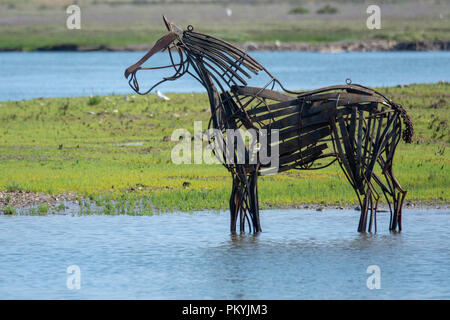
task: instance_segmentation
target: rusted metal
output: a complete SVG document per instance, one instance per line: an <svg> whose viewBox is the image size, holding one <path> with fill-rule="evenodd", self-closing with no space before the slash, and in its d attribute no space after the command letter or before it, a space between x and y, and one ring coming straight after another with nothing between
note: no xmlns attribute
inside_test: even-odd
<svg viewBox="0 0 450 320"><path fill-rule="evenodd" d="M376 231L376 214L381 190L391 211L390 230L401 230L402 207L406 194L393 173L393 158L400 139L410 144L414 132L412 123L405 109L374 90L357 84L352 84L349 78L344 85L336 85L309 91L290 91L263 66L244 51L218 38L197 32L189 25L186 31L179 28L164 17L164 22L170 33L158 40L153 48L140 60L125 71L125 77L129 79L130 86L139 94L146 94L163 82L176 80L186 74L191 75L203 85L208 93L211 109L210 127L225 133L227 129L267 129L268 138L272 136L271 130L279 129L278 151L278 167L260 162L249 163L250 151L246 146L244 163L223 163L232 175L233 181L230 203L230 231L235 232L238 220L243 233L246 222L251 232L261 231L257 185L258 175L273 174L293 169L300 170L311 170L324 168L337 161L355 192L360 204L361 212L358 231L371 231L374 225ZM174 68L174 75L163 79L146 91L140 92L136 72L149 69ZM169 52L171 64L163 67L141 67L154 54L165 49ZM260 88L249 86L248 81L255 75L268 77L266 85ZM172 52L178 52L179 63L174 62ZM382 171L378 175L374 173L377 163ZM227 149L226 142L220 151L225 156ZM318 159L329 161L324 164L315 164ZM234 147L234 141L226 141ZM232 157L238 157L235 150Z"/></svg>

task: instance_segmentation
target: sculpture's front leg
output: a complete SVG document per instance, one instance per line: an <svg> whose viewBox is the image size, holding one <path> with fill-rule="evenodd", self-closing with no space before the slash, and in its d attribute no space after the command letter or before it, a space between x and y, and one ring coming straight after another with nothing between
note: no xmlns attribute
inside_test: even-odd
<svg viewBox="0 0 450 320"><path fill-rule="evenodd" d="M244 232L246 223L248 224L250 232L260 232L262 231L260 223L257 184L258 175L257 166L247 167L243 165L236 165L236 171L232 171L233 185L230 200L230 232L236 232L237 221L239 217L240 227L240 232Z"/></svg>

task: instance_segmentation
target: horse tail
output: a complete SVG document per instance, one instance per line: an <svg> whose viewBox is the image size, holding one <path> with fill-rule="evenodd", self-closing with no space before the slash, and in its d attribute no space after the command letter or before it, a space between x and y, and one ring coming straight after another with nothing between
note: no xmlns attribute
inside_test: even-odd
<svg viewBox="0 0 450 320"><path fill-rule="evenodd" d="M397 112L399 113L402 119L405 126L405 128L402 133L402 138L405 142L406 143L411 143L414 133L414 129L413 124L407 112L402 105L398 104L395 103L391 101L390 103L392 108Z"/></svg>

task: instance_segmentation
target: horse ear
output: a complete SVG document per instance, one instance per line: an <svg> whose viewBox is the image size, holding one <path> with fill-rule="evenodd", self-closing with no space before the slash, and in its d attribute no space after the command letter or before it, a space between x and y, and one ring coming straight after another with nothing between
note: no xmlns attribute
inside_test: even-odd
<svg viewBox="0 0 450 320"><path fill-rule="evenodd" d="M170 31L171 31L170 25L171 23L163 14L163 20L165 25L169 32Z"/></svg>
<svg viewBox="0 0 450 320"><path fill-rule="evenodd" d="M168 31L178 34L176 35L181 35L183 32L183 30L170 21L163 15L163 20L165 25L168 30Z"/></svg>

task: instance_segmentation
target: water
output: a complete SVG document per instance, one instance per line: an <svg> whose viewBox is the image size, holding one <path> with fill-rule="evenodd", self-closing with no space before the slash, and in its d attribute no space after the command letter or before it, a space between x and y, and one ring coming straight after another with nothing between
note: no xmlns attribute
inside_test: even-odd
<svg viewBox="0 0 450 320"><path fill-rule="evenodd" d="M358 52L334 54L330 53L284 52L255 52L251 54L265 66L271 73L282 81L286 87L294 90L313 89L336 84L344 84L347 78L351 78L353 82L375 87L415 83L425 83L441 81L450 81L450 52L403 52L378 52L364 53ZM145 52L1 52L0 57L0 101L25 99L43 97L66 97L133 93L123 75L125 68L134 63L143 56ZM204 92L203 87L186 74L183 78L173 82L168 82L159 88L164 92ZM142 88L147 88L165 76L172 75L172 71L144 71L138 74L144 79ZM168 53L159 53L146 62L150 66L159 66L168 64ZM265 84L267 80L256 81L250 80L248 84L256 86Z"/></svg>
<svg viewBox="0 0 450 320"><path fill-rule="evenodd" d="M154 299L400 299L450 299L450 212L446 210L404 210L404 230L401 234L388 232L388 213L378 213L379 232L375 234L360 234L356 232L359 215L356 211L329 210L322 212L300 210L262 211L263 234L255 235L231 236L228 230L228 215L224 213L165 214L150 216L0 216L0 298L49 299L139 298ZM66 286L67 277L66 268L71 265L78 265L81 271L81 290L68 290ZM365 284L369 275L365 272L370 264L381 268L381 289L369 290Z"/></svg>

